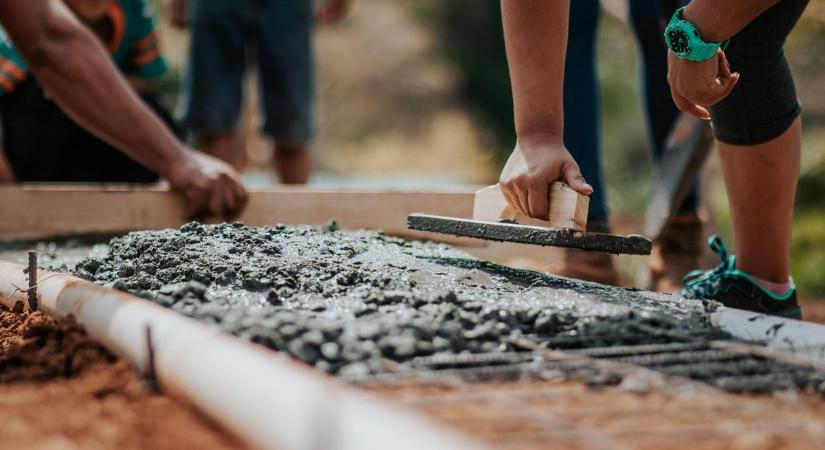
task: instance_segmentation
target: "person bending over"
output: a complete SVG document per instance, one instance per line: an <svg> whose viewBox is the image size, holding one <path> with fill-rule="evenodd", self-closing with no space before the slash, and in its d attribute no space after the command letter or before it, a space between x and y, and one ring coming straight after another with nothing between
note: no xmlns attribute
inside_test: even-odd
<svg viewBox="0 0 825 450"><path fill-rule="evenodd" d="M13 44L5 34L0 34L0 105L0 118L2 122L3 150L16 180L26 182L157 182L158 175L83 129L68 117L46 94ZM170 114L158 101L157 80L167 69L159 44L153 21L145 0L64 0L72 11L98 38L111 55L112 60L146 104L171 128L176 128Z"/></svg>
<svg viewBox="0 0 825 450"><path fill-rule="evenodd" d="M740 0L736 1L692 0L685 9L678 9L664 34L670 50L668 77L674 102L681 110L712 121L728 192L737 256L728 255L719 237L711 237L710 244L723 261L714 270L690 273L680 294L689 298L710 298L732 307L797 318L801 316L792 279L789 273L792 212L801 151L800 111L791 74L782 50L786 38L807 6L808 0ZM589 195L593 191L564 145L561 89L568 2L543 2L539 0L502 0L502 8L507 52L513 89L517 143L501 174L502 191L516 210L533 217L547 220L547 191L549 183L561 179L579 192Z"/></svg>
<svg viewBox="0 0 825 450"><path fill-rule="evenodd" d="M783 51L785 41L806 8L809 0L744 0L720 2L711 0L692 0L685 9L676 12L664 36L670 48L668 77L674 101L681 110L712 121L730 208L736 257L728 254L719 237L711 237L709 244L723 261L717 268L706 272L696 271L686 278L681 294L686 297L715 299L728 306L796 318L802 317L789 267L794 198L800 167L801 141L800 106L796 95L793 77Z"/></svg>
<svg viewBox="0 0 825 450"><path fill-rule="evenodd" d="M188 217L221 216L230 219L237 216L247 203L248 195L232 169L221 161L193 151L182 144L146 106L117 71L102 45L61 0L0 0L0 22L46 93L76 122L94 134L155 171L168 181L173 190L185 198Z"/></svg>

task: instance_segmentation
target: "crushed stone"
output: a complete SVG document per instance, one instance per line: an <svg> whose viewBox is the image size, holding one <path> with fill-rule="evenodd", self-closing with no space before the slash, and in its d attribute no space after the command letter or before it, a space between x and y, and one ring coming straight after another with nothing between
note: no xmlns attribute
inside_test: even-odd
<svg viewBox="0 0 825 450"><path fill-rule="evenodd" d="M282 226L254 228L238 224L204 225L192 222L176 230L134 232L112 240L108 255L87 258L76 264L75 273L84 278L140 296L197 319L217 325L238 336L286 353L325 372L349 374L380 371L388 360L399 363L427 355L516 351L514 339L557 340L556 346L570 348L611 344L620 335L622 344L671 342L676 335L718 337L724 334L710 324L708 312L714 304L683 300L638 290L615 288L510 268L479 260L448 245L407 241L370 231L342 231L333 223L323 228Z"/></svg>

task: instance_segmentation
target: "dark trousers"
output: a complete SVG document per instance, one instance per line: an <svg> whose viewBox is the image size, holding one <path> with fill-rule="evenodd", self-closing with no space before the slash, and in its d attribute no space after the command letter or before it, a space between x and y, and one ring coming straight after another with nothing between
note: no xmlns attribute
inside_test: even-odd
<svg viewBox="0 0 825 450"><path fill-rule="evenodd" d="M3 150L18 181L25 182L118 182L151 183L158 180L158 175L130 158L118 150L87 132L65 115L54 102L44 97L42 90L34 78L30 77L12 92L0 98L0 119L2 123L2 138ZM177 130L169 111L160 104L156 96L142 96L143 100L173 131Z"/></svg>
<svg viewBox="0 0 825 450"><path fill-rule="evenodd" d="M601 110L596 62L596 34L601 11L599 0L571 0L570 15L570 25L564 83L565 144L578 163L584 177L595 188L590 200L589 219L606 219L608 215L605 184L603 178L601 155ZM664 150L667 137L680 113L673 103L667 81L667 50L663 37L664 27L677 6L686 1L629 0L631 24L639 45L641 60L641 88L650 149L653 161L657 161ZM684 202L682 212L694 212L698 201L695 186Z"/></svg>

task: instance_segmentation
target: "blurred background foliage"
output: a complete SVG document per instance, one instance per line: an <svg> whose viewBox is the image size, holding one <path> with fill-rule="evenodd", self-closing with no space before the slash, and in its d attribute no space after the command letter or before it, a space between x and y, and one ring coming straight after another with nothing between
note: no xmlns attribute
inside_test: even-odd
<svg viewBox="0 0 825 450"><path fill-rule="evenodd" d="M355 0L350 17L338 24L318 27L316 34L318 136L315 144L319 169L312 182L316 184L379 185L440 185L494 182L514 142L511 95L501 30L499 0ZM614 225L619 232L639 232L650 187L650 166L639 97L637 47L625 21L625 0L605 0L598 41L598 62L602 101L604 164ZM813 0L785 47L797 79L798 94L803 106L803 170L800 178L794 234L793 273L803 296L825 298L825 85L825 1ZM717 161L712 156L703 173L702 193L710 229L731 241L726 199ZM260 115L254 102L248 102L243 123L249 156L248 181L253 184L266 177L269 152L266 140L255 131ZM164 28L165 43L174 71L166 87L174 99L187 44L186 33ZM625 273L631 277L644 261L623 260ZM255 84L251 79L249 99L255 99Z"/></svg>

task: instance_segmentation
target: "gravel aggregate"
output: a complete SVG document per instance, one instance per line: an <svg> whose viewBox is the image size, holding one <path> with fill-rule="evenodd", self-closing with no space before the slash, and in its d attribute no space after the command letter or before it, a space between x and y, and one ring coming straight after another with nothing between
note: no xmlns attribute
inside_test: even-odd
<svg viewBox="0 0 825 450"><path fill-rule="evenodd" d="M343 231L333 222L320 228L279 226L254 228L237 223L213 225L190 223L176 230L134 232L110 241L109 252L81 260L73 271L81 277L138 295L202 321L213 323L234 334L291 355L325 372L351 374L379 372L388 360L401 364L418 356L515 351L513 339L554 340L569 348L610 344L615 336L622 335L622 344L671 342L674 335L723 336L709 321L708 311L715 305L636 290L615 288L505 267L480 260L447 245L404 240L369 231Z"/></svg>

